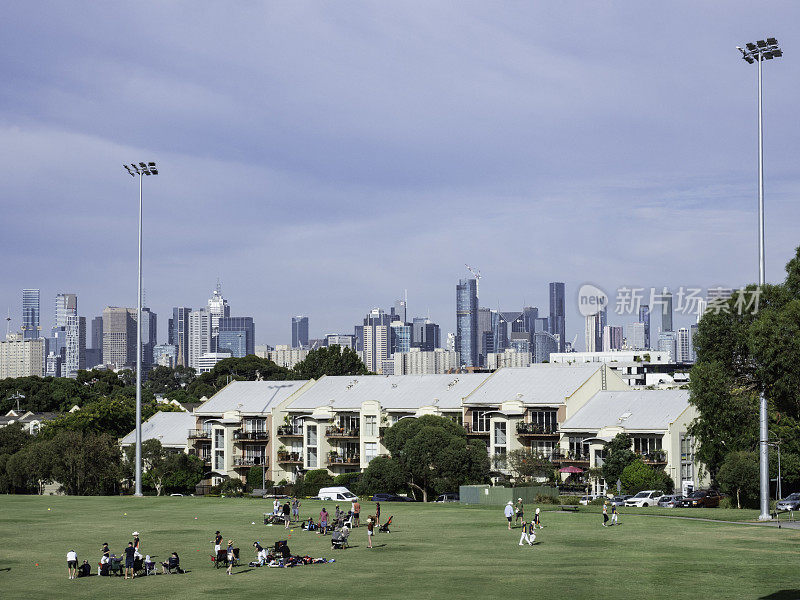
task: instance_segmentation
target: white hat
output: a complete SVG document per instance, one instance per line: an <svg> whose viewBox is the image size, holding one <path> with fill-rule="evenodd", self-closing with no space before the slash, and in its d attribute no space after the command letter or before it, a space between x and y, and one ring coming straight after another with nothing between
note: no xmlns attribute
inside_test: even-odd
<svg viewBox="0 0 800 600"><path fill-rule="evenodd" d="M518 498L518 502L519 500L521 503L522 499L523 498Z"/></svg>
<svg viewBox="0 0 800 600"><path fill-rule="evenodd" d="M138 531L135 531L130 535L137 536L139 535L139 532Z"/></svg>
<svg viewBox="0 0 800 600"><path fill-rule="evenodd" d="M507 503L508 505L512 505L513 503L510 499Z"/></svg>

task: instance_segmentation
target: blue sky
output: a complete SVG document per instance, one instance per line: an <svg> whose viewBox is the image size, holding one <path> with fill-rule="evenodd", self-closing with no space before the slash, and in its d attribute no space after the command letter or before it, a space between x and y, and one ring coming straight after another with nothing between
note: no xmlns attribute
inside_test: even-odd
<svg viewBox="0 0 800 600"><path fill-rule="evenodd" d="M121 168L122 162L156 160L162 173L145 181L145 285L148 303L159 315L162 338L171 305L203 306L219 277L234 314L255 316L258 343L288 343L292 314L309 314L312 337L347 331L373 306L387 307L407 289L411 314L429 314L446 332L454 329L455 284L468 263L481 269L481 304L513 311L528 303L546 310L548 281L567 282L569 338L583 330L574 295L586 281L612 291L619 286L734 286L757 279L755 67L740 60L734 46L767 36L778 37L786 56L764 64L768 280L782 280L784 265L800 242L796 111L800 74L800 7L797 3L707 2L571 2L283 2L59 3L14 1L4 7L0 61L0 195L3 204L0 308L19 326L22 287L42 288L42 325L52 326L52 299L58 291L79 293L79 313L92 318L106 305L136 305L136 184Z"/></svg>

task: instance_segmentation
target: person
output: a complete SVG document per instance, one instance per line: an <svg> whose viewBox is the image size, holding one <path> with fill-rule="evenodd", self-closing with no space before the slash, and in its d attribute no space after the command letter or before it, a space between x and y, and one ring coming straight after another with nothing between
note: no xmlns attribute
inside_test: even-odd
<svg viewBox="0 0 800 600"><path fill-rule="evenodd" d="M294 497L292 500L292 509L293 521L300 521L300 508L301 504L298 498Z"/></svg>
<svg viewBox="0 0 800 600"><path fill-rule="evenodd" d="M340 521L342 518L343 513L340 509L339 505L335 505L334 520L334 527L338 527L340 525Z"/></svg>
<svg viewBox="0 0 800 600"><path fill-rule="evenodd" d="M518 498L518 500L515 509L515 513L514 524L516 525L518 521L522 521L524 518L524 510L522 498Z"/></svg>
<svg viewBox="0 0 800 600"><path fill-rule="evenodd" d="M618 524L618 509L616 504L612 502L611 509L611 523L609 524L613 525Z"/></svg>
<svg viewBox="0 0 800 600"><path fill-rule="evenodd" d="M538 527L540 530L542 527L540 520L540 509L538 506L535 511L533 526L534 529Z"/></svg>
<svg viewBox="0 0 800 600"><path fill-rule="evenodd" d="M285 526L285 529L289 529L291 517L291 510L289 502L288 501L283 505L282 509Z"/></svg>
<svg viewBox="0 0 800 600"><path fill-rule="evenodd" d="M325 536L326 532L329 514L324 507L323 507L320 513L320 529L319 533Z"/></svg>
<svg viewBox="0 0 800 600"><path fill-rule="evenodd" d="M359 521L360 515L360 510L361 506L357 499L352 503L353 523L353 527L358 527L360 523Z"/></svg>
<svg viewBox="0 0 800 600"><path fill-rule="evenodd" d="M174 568L178 572L180 572L180 560L178 555L176 552L172 552L170 557L169 557L168 561L161 563L162 569L162 573L166 573Z"/></svg>
<svg viewBox="0 0 800 600"><path fill-rule="evenodd" d="M133 544L135 552L135 557L139 558L143 557L142 556L140 552L140 544L139 533L140 532L136 531L131 534L134 536L134 540Z"/></svg>
<svg viewBox="0 0 800 600"><path fill-rule="evenodd" d="M381 510L380 506L380 502L376 502L375 524L380 525L380 514Z"/></svg>
<svg viewBox="0 0 800 600"><path fill-rule="evenodd" d="M602 511L603 517L603 527L604 527L608 526L606 525L609 519L607 507L608 503L604 502Z"/></svg>
<svg viewBox="0 0 800 600"><path fill-rule="evenodd" d="M108 543L103 543L102 551L100 562L98 566L98 575L107 575L109 567L107 566L110 561L110 552L109 548Z"/></svg>
<svg viewBox="0 0 800 600"><path fill-rule="evenodd" d="M253 545L257 554L257 561L259 566L263 566L266 562L267 558L267 551L261 546L259 542L255 541Z"/></svg>
<svg viewBox="0 0 800 600"><path fill-rule="evenodd" d="M125 548L125 573L124 577L127 581L128 577L129 572L132 578L130 579L135 578L134 568L135 556L135 550L133 542L129 542L128 547Z"/></svg>
<svg viewBox="0 0 800 600"><path fill-rule="evenodd" d="M91 567L86 559L78 568L78 577L85 577L90 576L91 572Z"/></svg>
<svg viewBox="0 0 800 600"><path fill-rule="evenodd" d="M227 574L232 576L232 569L235 557L233 550L233 540L229 540L227 548L227 557L228 563Z"/></svg>
<svg viewBox="0 0 800 600"><path fill-rule="evenodd" d="M156 574L155 568L155 562L152 560L150 555L146 555L144 561L145 575L152 575Z"/></svg>
<svg viewBox="0 0 800 600"><path fill-rule="evenodd" d="M526 540L528 545L532 546L535 539L535 534L532 530L532 523L528 523L524 519L521 521L522 525L522 531L519 543L521 547Z"/></svg>
<svg viewBox="0 0 800 600"><path fill-rule="evenodd" d="M73 550L69 550L67 554L68 579L74 579L77 575L77 560L78 562L77 553Z"/></svg>
<svg viewBox="0 0 800 600"><path fill-rule="evenodd" d="M278 515L281 513L281 504L279 499L275 497L273 504L273 514Z"/></svg>
<svg viewBox="0 0 800 600"><path fill-rule="evenodd" d="M508 530L512 530L512 521L514 513L514 509L512 505L512 501L509 500L506 505L504 509L504 514L507 519L508 525Z"/></svg>
<svg viewBox="0 0 800 600"><path fill-rule="evenodd" d="M221 535L220 531L216 531L215 534L214 543L215 555L218 555L222 545L223 539Z"/></svg>
<svg viewBox="0 0 800 600"><path fill-rule="evenodd" d="M367 522L367 533L368 539L367 548L372 548L372 538L374 534L374 526L375 522L374 522L372 517L368 517Z"/></svg>

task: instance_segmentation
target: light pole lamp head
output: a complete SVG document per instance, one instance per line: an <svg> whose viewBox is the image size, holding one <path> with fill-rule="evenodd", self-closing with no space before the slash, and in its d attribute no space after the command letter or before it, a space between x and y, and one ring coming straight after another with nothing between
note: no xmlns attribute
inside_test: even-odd
<svg viewBox="0 0 800 600"><path fill-rule="evenodd" d="M736 47L742 53L742 57L749 65L756 61L769 60L782 57L782 50L779 45L777 39L773 37L769 37L765 40L757 40L755 43L751 42L746 43L746 48Z"/></svg>
<svg viewBox="0 0 800 600"><path fill-rule="evenodd" d="M135 163L130 163L130 165L122 165L131 176L154 175L158 175L158 171L155 162L141 162L137 164Z"/></svg>

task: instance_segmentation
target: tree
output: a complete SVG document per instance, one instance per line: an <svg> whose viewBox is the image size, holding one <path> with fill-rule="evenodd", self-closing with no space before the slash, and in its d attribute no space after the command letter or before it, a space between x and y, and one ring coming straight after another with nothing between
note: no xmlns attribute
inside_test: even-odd
<svg viewBox="0 0 800 600"><path fill-rule="evenodd" d="M759 498L759 474L758 455L752 451L735 451L727 455L718 472L717 479L722 491L728 494L736 496L737 508L741 508L743 503L747 506L757 506Z"/></svg>
<svg viewBox="0 0 800 600"><path fill-rule="evenodd" d="M294 366L293 372L296 379L318 379L325 375L331 376L338 375L365 375L369 373L366 367L357 354L352 348L343 348L338 345L327 346L310 351L304 360Z"/></svg>
<svg viewBox="0 0 800 600"><path fill-rule="evenodd" d="M172 368L161 365L157 365L148 372L145 386L154 393L166 393L172 391L181 389L193 382L196 377L196 373L194 369L189 367L179 366Z"/></svg>
<svg viewBox="0 0 800 600"><path fill-rule="evenodd" d="M53 447L48 440L37 440L37 442L28 445L8 458L6 467L10 481L14 488L25 491L32 490L41 495L44 491L44 486L52 480Z"/></svg>
<svg viewBox="0 0 800 600"><path fill-rule="evenodd" d="M174 452L167 454L164 463L164 469L163 486L167 493L193 493L196 487L203 478L205 471L205 466L203 462L199 457L181 452Z"/></svg>
<svg viewBox="0 0 800 600"><path fill-rule="evenodd" d="M51 479L60 483L64 492L69 495L100 495L112 493L118 488L121 473L120 468L121 457L117 439L107 434L66 430L60 430L50 439L38 439L31 447L41 452L46 452L51 465Z"/></svg>
<svg viewBox="0 0 800 600"><path fill-rule="evenodd" d="M395 494L405 490L407 486L408 475L397 460L384 456L377 456L371 460L369 464L361 476L359 483L359 493L366 495L371 495L377 493L388 493Z"/></svg>
<svg viewBox="0 0 800 600"><path fill-rule="evenodd" d="M617 480L621 478L624 469L638 458L631 448L631 441L629 436L624 433L619 433L606 445L604 463L602 467L603 477L609 486L615 486Z"/></svg>
<svg viewBox="0 0 800 600"><path fill-rule="evenodd" d="M307 472L302 482L302 496L318 496L320 488L329 486L333 484L333 479L326 469L315 469ZM296 496L301 494L296 489ZM296 483L296 488L300 482L298 477L298 483Z"/></svg>
<svg viewBox="0 0 800 600"><path fill-rule="evenodd" d="M525 480L535 477L548 477L552 475L554 468L552 462L538 452L525 448L512 451L508 453L506 462L509 469L515 479Z"/></svg>
<svg viewBox="0 0 800 600"><path fill-rule="evenodd" d="M637 458L631 463L624 468L620 478L623 486L627 493L633 494L643 490L656 490L670 493L674 488L674 482L662 469L654 468Z"/></svg>
<svg viewBox="0 0 800 600"><path fill-rule="evenodd" d="M247 471L247 486L250 490L263 489L265 484L265 476L264 467L254 465Z"/></svg>

